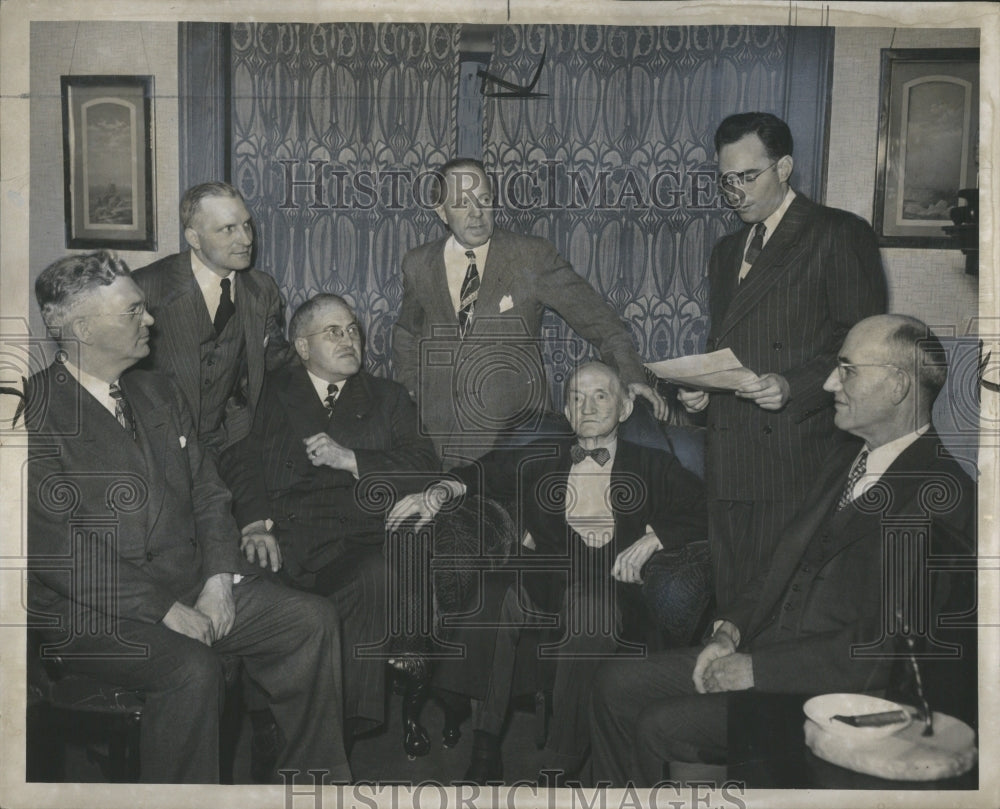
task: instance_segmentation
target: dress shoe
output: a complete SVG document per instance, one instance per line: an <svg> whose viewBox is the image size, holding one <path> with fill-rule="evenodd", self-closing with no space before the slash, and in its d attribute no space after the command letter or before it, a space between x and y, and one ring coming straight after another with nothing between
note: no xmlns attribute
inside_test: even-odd
<svg viewBox="0 0 1000 809"><path fill-rule="evenodd" d="M444 747L451 748L457 745L462 736L461 725L471 714L471 706L468 699L463 700L441 699L444 716L444 723L442 733L442 742Z"/></svg>

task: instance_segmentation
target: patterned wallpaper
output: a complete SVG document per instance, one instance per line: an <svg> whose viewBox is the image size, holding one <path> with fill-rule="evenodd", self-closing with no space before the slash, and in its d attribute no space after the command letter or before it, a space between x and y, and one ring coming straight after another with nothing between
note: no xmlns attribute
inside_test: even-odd
<svg viewBox="0 0 1000 809"><path fill-rule="evenodd" d="M499 32L489 70L509 81L528 82L545 52L537 99L484 98L484 155L487 166L499 172L500 225L549 238L627 322L642 357L658 359L702 350L706 331L706 267L712 244L737 224L719 205L712 176L714 128L727 113L755 108L782 113L788 65L788 29L767 27L623 27L506 26ZM367 365L375 374L390 375L389 338L402 295L398 264L408 249L445 232L428 203L421 175L451 157L455 141L460 26L427 24L242 24L232 29L232 156L234 176L260 227L258 266L274 274L291 308L320 290L342 294L356 307L367 334ZM548 357L556 403L565 369L590 352L584 342L562 339ZM571 338L562 320L551 314L545 325L547 337Z"/></svg>

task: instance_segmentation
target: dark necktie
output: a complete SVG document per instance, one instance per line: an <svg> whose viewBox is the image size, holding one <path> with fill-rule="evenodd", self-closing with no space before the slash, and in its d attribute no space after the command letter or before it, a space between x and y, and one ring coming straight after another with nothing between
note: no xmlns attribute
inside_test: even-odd
<svg viewBox="0 0 1000 809"><path fill-rule="evenodd" d="M460 329L460 336L464 337L468 330L474 311L480 285L480 280L474 251L470 249L465 254L469 261L465 278L461 287L458 317Z"/></svg>
<svg viewBox="0 0 1000 809"><path fill-rule="evenodd" d="M578 444L573 444L570 449L570 453L573 464L577 464L581 462L588 456L592 458L598 465L603 466L610 460L610 451L605 447L600 447L588 451Z"/></svg>
<svg viewBox="0 0 1000 809"><path fill-rule="evenodd" d="M868 454L868 450L864 450L857 459L849 475L843 491L837 505L837 511L841 510L849 504L852 500L852 494L855 486L865 473Z"/></svg>
<svg viewBox="0 0 1000 809"><path fill-rule="evenodd" d="M324 400L324 405L328 412L328 416L332 414L333 408L339 392L339 388L337 384L332 383L327 386L327 395Z"/></svg>
<svg viewBox="0 0 1000 809"><path fill-rule="evenodd" d="M218 307L215 314L213 324L217 335L221 334L227 323L235 312L235 306L231 296L231 282L229 278L223 278L221 281L221 289L222 291Z"/></svg>
<svg viewBox="0 0 1000 809"><path fill-rule="evenodd" d="M132 410L120 387L117 383L111 383L109 387L109 393L115 402L115 415L118 422L125 431L130 434L133 440L136 440L136 429L134 417Z"/></svg>
<svg viewBox="0 0 1000 809"><path fill-rule="evenodd" d="M766 232L766 227L762 221L755 225L753 236L745 252L745 262L750 265L754 263L762 251L764 244L764 239Z"/></svg>

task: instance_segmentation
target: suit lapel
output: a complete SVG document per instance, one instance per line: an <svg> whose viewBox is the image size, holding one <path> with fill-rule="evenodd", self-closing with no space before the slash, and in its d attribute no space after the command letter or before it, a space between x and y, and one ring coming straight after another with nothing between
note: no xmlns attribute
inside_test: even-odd
<svg viewBox="0 0 1000 809"><path fill-rule="evenodd" d="M444 258L444 249L449 237L445 237L433 245L428 252L429 259L424 274L424 279L428 286L425 294L428 295L429 309L438 311L432 319L437 322L448 322L453 321L456 329L458 325L457 315L452 306Z"/></svg>
<svg viewBox="0 0 1000 809"><path fill-rule="evenodd" d="M288 385L277 390L277 395L282 404L289 425L294 435L301 440L328 429L330 420L325 407L319 398L304 366L294 366L287 375Z"/></svg>
<svg viewBox="0 0 1000 809"><path fill-rule="evenodd" d="M236 286L236 307L241 313L245 346L244 356L247 364L248 391L259 391L262 384L265 369L263 360L265 352L257 349L262 345L265 338L265 326L267 315L263 294L255 277L249 269L238 274Z"/></svg>
<svg viewBox="0 0 1000 809"><path fill-rule="evenodd" d="M179 259L169 270L171 277L163 282L164 296L158 307L164 321L171 323L171 328L164 327L158 338L157 352L169 354L168 362L176 369L176 380L190 402L195 403L200 400L200 347L202 336L212 327L205 302L191 268L190 251L181 254Z"/></svg>
<svg viewBox="0 0 1000 809"><path fill-rule="evenodd" d="M773 605L780 598L796 567L800 564L810 542L824 523L828 521L845 485L856 450L854 446L846 446L839 449L832 459L821 483L817 485L813 499L802 507L795 518L783 530L783 536L772 557L773 561L757 604L755 616L751 624L753 634L770 613Z"/></svg>
<svg viewBox="0 0 1000 809"><path fill-rule="evenodd" d="M709 299L711 324L718 324L721 330L727 312L738 283L738 276L742 258L742 252L740 248L744 245L749 231L747 227L732 237L728 238L720 248L721 252L718 267L718 277L712 279L712 289Z"/></svg>
<svg viewBox="0 0 1000 809"><path fill-rule="evenodd" d="M166 442L170 436L170 407L168 403L148 393L144 386L135 384L133 378L126 376L122 378L122 386L129 401L136 419L137 435L137 442L145 460L149 502L146 512L148 537L159 516L164 500L166 482L164 474L166 448Z"/></svg>
<svg viewBox="0 0 1000 809"><path fill-rule="evenodd" d="M716 337L722 337L742 319L755 310L768 291L799 264L798 260L803 253L815 247L803 239L816 206L800 194L797 194L744 281L739 285L736 281L742 261L742 253L737 249L732 259L735 269L731 284L732 296L723 318L721 327ZM738 244L741 248L749 231L745 229Z"/></svg>
<svg viewBox="0 0 1000 809"><path fill-rule="evenodd" d="M485 266L483 270L482 281L477 306L477 313L481 316L491 315L495 316L499 314L499 302L503 295L509 291L513 275L513 270L509 265L507 244L508 236L507 232L499 228L495 228L492 236Z"/></svg>

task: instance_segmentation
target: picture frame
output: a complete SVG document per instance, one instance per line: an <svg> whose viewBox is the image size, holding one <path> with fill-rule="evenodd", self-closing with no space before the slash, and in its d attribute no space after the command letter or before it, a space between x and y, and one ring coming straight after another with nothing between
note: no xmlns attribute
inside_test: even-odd
<svg viewBox="0 0 1000 809"><path fill-rule="evenodd" d="M105 248L155 252L157 245L155 216L153 98L154 78L150 75L62 75L61 79L65 196L66 248Z"/></svg>
<svg viewBox="0 0 1000 809"><path fill-rule="evenodd" d="M959 205L959 190L978 186L977 170L978 160L979 49L975 48L941 49L882 49L879 122L873 225L881 247L956 248L956 243L941 229L952 224L950 209Z"/></svg>

